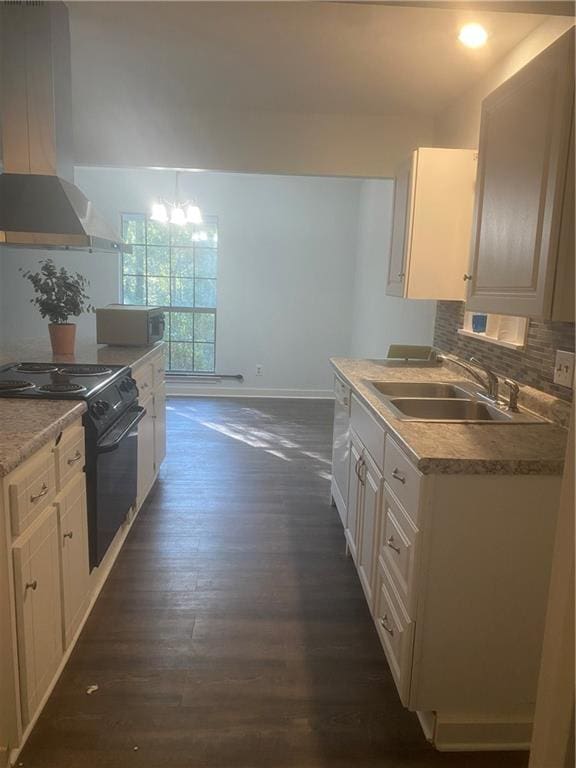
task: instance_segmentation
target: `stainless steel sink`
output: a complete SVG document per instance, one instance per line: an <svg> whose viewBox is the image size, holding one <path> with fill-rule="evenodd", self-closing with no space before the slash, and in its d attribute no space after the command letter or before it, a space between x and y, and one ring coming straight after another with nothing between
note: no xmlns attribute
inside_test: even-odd
<svg viewBox="0 0 576 768"><path fill-rule="evenodd" d="M391 398L397 397L404 398L457 398L468 399L471 397L470 393L460 386L451 383L437 382L388 382L372 381L370 383L379 393Z"/></svg>
<svg viewBox="0 0 576 768"><path fill-rule="evenodd" d="M391 398L388 402L389 407L403 420L434 422L489 423L511 424L516 423L539 423L545 421L539 417L529 412L512 412L491 404L477 400L428 398Z"/></svg>
<svg viewBox="0 0 576 768"><path fill-rule="evenodd" d="M437 421L508 421L511 417L509 413L501 411L497 408L473 400L455 399L440 399L396 398L389 401L402 414L416 420Z"/></svg>
<svg viewBox="0 0 576 768"><path fill-rule="evenodd" d="M547 423L545 419L525 410L515 412L508 410L505 404L493 402L482 392L474 382L415 382L406 381L402 382L365 380L364 383L368 386L382 399L398 419L411 421L491 424Z"/></svg>

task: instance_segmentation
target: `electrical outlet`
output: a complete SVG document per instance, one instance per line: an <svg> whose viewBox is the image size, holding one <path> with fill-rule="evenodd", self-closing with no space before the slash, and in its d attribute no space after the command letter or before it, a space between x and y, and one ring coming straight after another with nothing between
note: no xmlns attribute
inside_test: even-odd
<svg viewBox="0 0 576 768"><path fill-rule="evenodd" d="M257 364L259 365L256 365L256 375L258 376L262 376L263 374L263 367L261 364Z"/></svg>
<svg viewBox="0 0 576 768"><path fill-rule="evenodd" d="M554 374L554 383L569 388L573 388L574 384L574 377L575 357L574 353L557 349Z"/></svg>

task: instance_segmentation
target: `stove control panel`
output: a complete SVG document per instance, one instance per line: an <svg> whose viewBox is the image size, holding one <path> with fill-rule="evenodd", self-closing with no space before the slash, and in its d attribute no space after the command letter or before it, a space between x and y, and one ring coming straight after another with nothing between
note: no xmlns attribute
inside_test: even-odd
<svg viewBox="0 0 576 768"><path fill-rule="evenodd" d="M105 400L97 400L90 405L90 412L94 418L99 419L107 414L111 407L109 402Z"/></svg>

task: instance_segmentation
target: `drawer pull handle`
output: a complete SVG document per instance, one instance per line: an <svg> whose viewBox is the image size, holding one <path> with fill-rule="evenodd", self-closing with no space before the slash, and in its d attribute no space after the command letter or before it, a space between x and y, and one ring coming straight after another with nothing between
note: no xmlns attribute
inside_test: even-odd
<svg viewBox="0 0 576 768"><path fill-rule="evenodd" d="M37 580L34 580L34 581L26 583L25 586L25 592L29 589L36 591L37 587Z"/></svg>
<svg viewBox="0 0 576 768"><path fill-rule="evenodd" d="M30 502L33 503L40 499L48 494L49 490L48 486L44 483L43 483L40 491L38 494L30 496Z"/></svg>
<svg viewBox="0 0 576 768"><path fill-rule="evenodd" d="M69 539L73 539L73 531L71 531L64 533L63 536L64 539L68 538Z"/></svg>
<svg viewBox="0 0 576 768"><path fill-rule="evenodd" d="M403 473L402 473L397 469L399 468L394 468L392 472L392 477L404 484L406 483L406 478Z"/></svg>
<svg viewBox="0 0 576 768"><path fill-rule="evenodd" d="M400 548L395 545L394 542L395 541L393 536L390 536L387 540L387 546L392 549L397 553L400 554L401 551Z"/></svg>
<svg viewBox="0 0 576 768"><path fill-rule="evenodd" d="M384 630L390 634L392 637L394 634L394 629L389 626L388 623L388 618L387 614L384 614L383 618L380 619L380 623Z"/></svg>
<svg viewBox="0 0 576 768"><path fill-rule="evenodd" d="M76 450L74 457L68 459L67 462L68 465L71 466L82 458L82 454L80 451Z"/></svg>

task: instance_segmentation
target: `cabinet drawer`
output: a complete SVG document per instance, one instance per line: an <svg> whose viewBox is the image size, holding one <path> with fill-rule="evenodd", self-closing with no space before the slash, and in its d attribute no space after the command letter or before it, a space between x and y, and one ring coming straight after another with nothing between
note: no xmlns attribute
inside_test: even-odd
<svg viewBox="0 0 576 768"><path fill-rule="evenodd" d="M407 615L385 568L379 567L378 591L376 602L375 619L376 627L402 702L406 706L409 695L411 675L413 634L414 625Z"/></svg>
<svg viewBox="0 0 576 768"><path fill-rule="evenodd" d="M57 489L61 490L73 476L84 468L85 462L85 439L83 426L79 425L71 428L65 432L61 441L55 448L56 468L56 477Z"/></svg>
<svg viewBox="0 0 576 768"><path fill-rule="evenodd" d="M384 518L380 549L380 557L385 565L400 595L404 601L409 616L414 617L414 609L415 597L413 585L418 532L416 528L392 495L385 488L384 495Z"/></svg>
<svg viewBox="0 0 576 768"><path fill-rule="evenodd" d="M28 461L11 475L8 485L8 490L12 535L15 537L20 535L54 499L56 492L56 477L54 457L52 448L44 448L38 455Z"/></svg>
<svg viewBox="0 0 576 768"><path fill-rule="evenodd" d="M417 524L418 520L419 494L420 484L422 475L414 466L393 440L388 436L386 440L386 445L384 469L384 479L397 498L412 521Z"/></svg>
<svg viewBox="0 0 576 768"><path fill-rule="evenodd" d="M139 393L139 402L141 403L151 394L154 384L154 366L150 361L140 366L135 370L133 372L133 377L137 385Z"/></svg>
<svg viewBox="0 0 576 768"><path fill-rule="evenodd" d="M353 394L351 405L351 425L363 444L370 454L378 469L382 471L384 459L385 432L383 428L357 399Z"/></svg>

